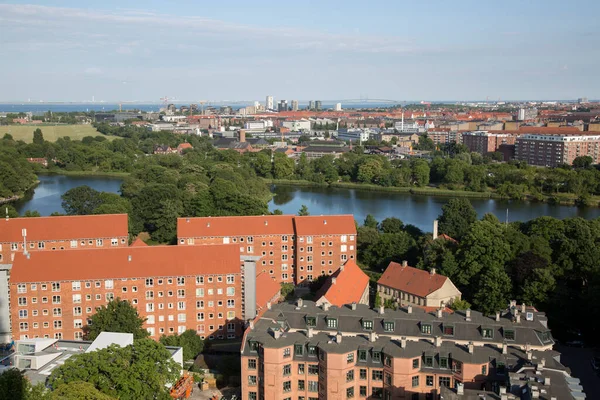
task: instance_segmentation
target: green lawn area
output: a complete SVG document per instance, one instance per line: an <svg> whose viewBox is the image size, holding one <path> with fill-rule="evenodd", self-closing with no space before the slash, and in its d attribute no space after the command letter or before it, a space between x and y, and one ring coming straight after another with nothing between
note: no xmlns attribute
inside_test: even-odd
<svg viewBox="0 0 600 400"><path fill-rule="evenodd" d="M0 126L0 138L6 133L10 133L15 140L22 140L28 143L31 143L33 139L33 131L38 128L42 129L43 136L45 140L53 142L57 140L58 138L68 136L74 140L80 140L86 136L104 136L111 141L115 137L102 135L91 125L86 124L68 125L39 125L18 125Z"/></svg>

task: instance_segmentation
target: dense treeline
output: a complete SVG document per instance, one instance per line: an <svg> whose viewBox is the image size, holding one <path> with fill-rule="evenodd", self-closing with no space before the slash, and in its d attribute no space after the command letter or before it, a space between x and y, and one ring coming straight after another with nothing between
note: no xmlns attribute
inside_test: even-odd
<svg viewBox="0 0 600 400"><path fill-rule="evenodd" d="M404 226L400 220L389 218L379 223L369 216L359 229L358 238L359 262L380 271L391 261L408 260L410 264L425 269L436 268L439 273L449 276L463 294L463 298L472 304L475 309L489 313L505 308L511 298L517 299L547 312L556 335L565 337L579 329L592 341L598 334L596 324L586 324L582 321L600 319L600 265L600 219L590 220L571 218L560 220L549 217L540 217L528 222L501 223L494 215L487 214L480 220L467 199L453 199L444 206L439 225L439 231L448 235L454 240L440 238L434 241L430 234L423 235L416 232L414 227Z"/></svg>
<svg viewBox="0 0 600 400"><path fill-rule="evenodd" d="M35 183L37 178L34 172L34 168L16 149L4 146L0 146L0 199L5 198L10 198L14 196L22 196L26 190L32 187Z"/></svg>

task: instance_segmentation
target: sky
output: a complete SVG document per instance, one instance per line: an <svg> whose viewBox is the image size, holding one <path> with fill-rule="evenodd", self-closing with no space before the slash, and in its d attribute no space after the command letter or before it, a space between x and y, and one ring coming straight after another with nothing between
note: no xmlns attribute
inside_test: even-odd
<svg viewBox="0 0 600 400"><path fill-rule="evenodd" d="M0 101L124 101L159 101L163 97L194 101L264 101L266 94L276 99L301 100L385 99L401 101L472 100L536 100L600 98L600 25L595 16L600 15L600 0L569 2L552 0L458 1L346 0L260 1L145 0L92 2L48 0L0 4Z"/></svg>

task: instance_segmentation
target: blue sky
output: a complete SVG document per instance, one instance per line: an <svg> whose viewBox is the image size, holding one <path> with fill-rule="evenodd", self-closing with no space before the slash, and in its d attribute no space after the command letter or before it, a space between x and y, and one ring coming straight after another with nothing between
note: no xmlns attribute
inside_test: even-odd
<svg viewBox="0 0 600 400"><path fill-rule="evenodd" d="M594 16L600 14L600 1L454 1L346 1L330 0L293 2L281 1L138 1L123 2L39 1L0 4L0 101L32 100L59 101L101 100L110 101L157 101L165 95L183 100L262 100L269 93L277 99L355 99L363 97L400 100L549 99L600 98L600 25Z"/></svg>

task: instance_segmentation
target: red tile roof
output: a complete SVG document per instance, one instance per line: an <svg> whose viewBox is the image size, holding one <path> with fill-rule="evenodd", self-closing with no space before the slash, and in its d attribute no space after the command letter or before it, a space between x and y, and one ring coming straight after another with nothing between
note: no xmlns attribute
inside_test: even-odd
<svg viewBox="0 0 600 400"><path fill-rule="evenodd" d="M297 235L317 235L340 234L356 234L356 225L353 215L327 215L323 216L303 216L295 217L294 219Z"/></svg>
<svg viewBox="0 0 600 400"><path fill-rule="evenodd" d="M317 294L317 298L324 296L330 304L340 307L346 304L350 304L354 302L359 303L366 287L369 285L369 278L352 259L349 260L333 274L327 280Z"/></svg>
<svg viewBox="0 0 600 400"><path fill-rule="evenodd" d="M177 148L180 152L181 150L193 148L193 146L189 143L182 143L177 146Z"/></svg>
<svg viewBox="0 0 600 400"><path fill-rule="evenodd" d="M137 237L132 243L130 246L131 247L146 247L148 246L141 238Z"/></svg>
<svg viewBox="0 0 600 400"><path fill-rule="evenodd" d="M429 272L408 266L404 267L396 262L390 262L390 263L378 281L379 284L421 297L425 297L435 291L441 288L448 278L438 274L432 274Z"/></svg>
<svg viewBox="0 0 600 400"><path fill-rule="evenodd" d="M10 279L11 283L62 281L79 280L91 280L169 276L189 276L205 274L239 274L241 264L238 245L196 246L156 246L101 249L57 251L42 251L29 253L29 258L19 251L15 256Z"/></svg>
<svg viewBox="0 0 600 400"><path fill-rule="evenodd" d="M109 238L128 237L128 218L127 214L105 214L103 215L68 216L37 217L23 218L12 218L0 220L0 243L5 242L20 242L23 240L22 235L22 229L27 229L27 241L69 240L78 239Z"/></svg>
<svg viewBox="0 0 600 400"><path fill-rule="evenodd" d="M268 216L248 216L214 217L178 218L177 223L177 238L200 237L223 237L249 235L294 234L293 220L293 216L289 215L275 216L270 215Z"/></svg>
<svg viewBox="0 0 600 400"><path fill-rule="evenodd" d="M280 292L281 288L280 284L265 271L258 273L256 280L256 301L257 309L261 309L266 307L268 301L270 301Z"/></svg>

